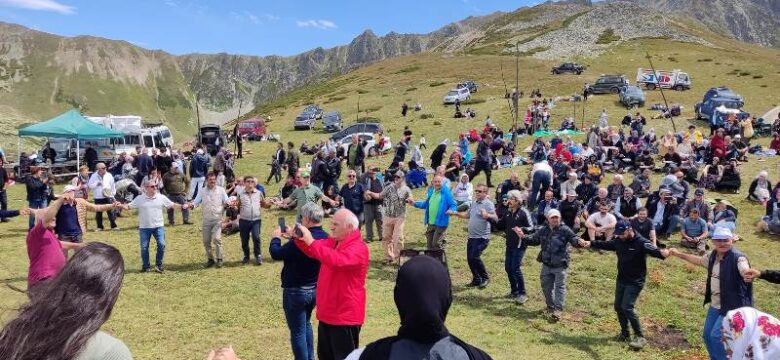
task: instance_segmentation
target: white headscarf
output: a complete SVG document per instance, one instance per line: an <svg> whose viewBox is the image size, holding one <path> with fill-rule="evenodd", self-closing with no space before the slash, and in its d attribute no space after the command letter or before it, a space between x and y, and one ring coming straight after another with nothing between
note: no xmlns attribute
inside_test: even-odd
<svg viewBox="0 0 780 360"><path fill-rule="evenodd" d="M755 360L767 360L780 358L780 320L770 315L749 307L744 307L728 312L722 323L722 340L727 354L730 354L730 360L736 360L748 359Z"/></svg>

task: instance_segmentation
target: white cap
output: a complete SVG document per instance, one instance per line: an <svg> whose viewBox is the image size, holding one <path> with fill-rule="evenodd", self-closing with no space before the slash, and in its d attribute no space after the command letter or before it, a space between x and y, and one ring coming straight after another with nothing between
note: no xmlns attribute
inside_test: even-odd
<svg viewBox="0 0 780 360"><path fill-rule="evenodd" d="M195 152L198 154L203 155L204 153L205 152L201 149L199 149Z"/></svg>
<svg viewBox="0 0 780 360"><path fill-rule="evenodd" d="M556 217L560 218L561 217L561 213L556 209L552 209L548 211L547 211L545 215L548 218Z"/></svg>
<svg viewBox="0 0 780 360"><path fill-rule="evenodd" d="M733 238L733 234L732 233L728 228L724 227L720 226L722 227L716 227L713 233L712 238L714 240L729 240Z"/></svg>

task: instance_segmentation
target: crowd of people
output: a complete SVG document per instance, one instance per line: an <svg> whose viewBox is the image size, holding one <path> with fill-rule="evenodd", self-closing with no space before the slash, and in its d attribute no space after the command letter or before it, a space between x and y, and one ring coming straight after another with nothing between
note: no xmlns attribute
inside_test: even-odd
<svg viewBox="0 0 780 360"><path fill-rule="evenodd" d="M598 124L589 129L583 144L569 137L535 138L524 154L513 147L520 128L505 133L489 120L480 134L460 134L457 146L448 153L447 139L432 150L428 169L422 157L423 137L414 145L414 134L408 127L392 149L392 160L386 169L366 165L366 144L356 134L345 148L330 140L321 142L308 165L293 142L279 143L272 156L268 181L286 179L278 194L268 194L255 176L235 176L233 155L225 147L209 154L205 147L195 147L191 153L138 148L136 154L120 154L114 162L88 164L56 195L43 167L31 167L25 179L28 207L18 211L6 210L5 191L0 188L1 219L30 214L27 244L30 263L28 286L30 301L0 335L0 354L16 354L18 359L35 359L47 352L77 353L82 350L127 352L121 343L97 330L109 316L121 284L124 267L121 257L112 246L82 241L89 227L86 212L95 212L96 231L104 230L103 213L107 214L111 229L118 229L115 218L137 210L142 272L164 272L166 213L168 226L175 225L175 210L181 210L182 225L192 226L190 209L201 207L201 228L206 267L222 267L229 252L222 246L222 234L240 233L242 263L264 264L260 231L264 209L295 211L295 222L275 229L268 245L271 258L282 261L282 302L295 359L314 359L315 349L311 317L314 307L319 322L316 352L318 359L361 359L390 354L457 353L472 358L490 358L482 352L449 334L443 324L453 296L445 265L449 228L456 217L467 221L466 258L472 276L468 287L488 288L491 276L481 258L495 232L506 237L505 269L509 282L508 298L521 305L529 301L521 265L529 246L539 246L540 282L550 320L560 321L564 309L571 247L615 252L618 260L614 307L622 330L617 338L637 350L648 344L634 307L647 279L646 257L678 258L707 269L706 303L710 304L702 335L711 358L726 359L726 349L737 350L738 335L721 342L722 329L733 332L736 312L759 320L763 315L745 309L753 305L752 281L758 277L777 283L777 272L751 270L747 255L736 249L738 208L716 196L714 191L739 191L742 185L740 164L747 160L750 137L736 129L718 128L707 138L694 126L658 138L640 113L626 115L621 126L610 126L604 111ZM95 311L78 341L51 348L29 349L18 331L34 331L43 337L48 329L30 329L31 323L53 309L42 297L57 295L72 282L90 278L101 291L92 295ZM366 277L369 265L368 242L379 239L385 264L400 266L394 297L403 323L398 335L360 349L360 330L365 321ZM780 181L774 187L765 170L753 179L746 197L765 210L758 227L775 235L780 233ZM426 249L437 261L413 259L405 264L405 224L410 213L425 226ZM528 169L526 177L515 171L495 187L492 177L505 156L518 159ZM415 201L410 184L416 171L432 178L421 198ZM98 276L84 269L93 263L112 268ZM155 237L157 252L153 269L149 258L150 238ZM79 294L70 293L59 301L75 301ZM325 217L330 217L330 234L322 228ZM661 183L653 184L652 173L661 173ZM217 358L232 351L224 350L211 354ZM547 113L546 104L540 102L537 109ZM79 250L68 260L68 250ZM343 172L347 181L339 184Z"/></svg>

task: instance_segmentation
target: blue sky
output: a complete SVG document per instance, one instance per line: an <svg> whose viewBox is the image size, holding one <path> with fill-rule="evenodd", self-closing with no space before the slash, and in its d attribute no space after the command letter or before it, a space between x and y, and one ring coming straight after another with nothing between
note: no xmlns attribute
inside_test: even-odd
<svg viewBox="0 0 780 360"><path fill-rule="evenodd" d="M20 24L38 30L65 36L88 35L125 40L149 49L161 49L174 54L222 52L253 55L292 55L320 46L327 48L347 43L366 29L372 29L378 36L393 31L405 33L426 33L452 22L474 15L485 15L498 10L509 11L539 2L535 0L506 1L502 0L395 0L391 1L353 0L338 1L196 0L146 0L124 1L107 0L99 1L77 0L0 0L0 21Z"/></svg>

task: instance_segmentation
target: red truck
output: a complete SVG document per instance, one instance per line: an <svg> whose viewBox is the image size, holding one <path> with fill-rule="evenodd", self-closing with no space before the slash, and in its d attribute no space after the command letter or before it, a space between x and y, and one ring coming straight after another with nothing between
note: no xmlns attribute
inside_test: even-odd
<svg viewBox="0 0 780 360"><path fill-rule="evenodd" d="M239 135L246 138L250 140L259 140L266 135L266 125L264 119L256 118L245 120L240 122L238 128Z"/></svg>

